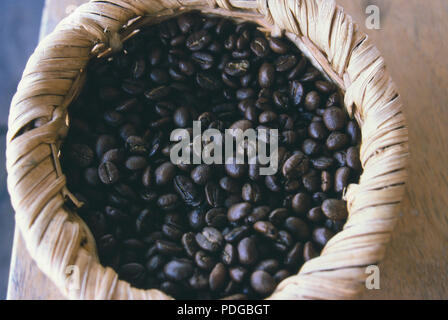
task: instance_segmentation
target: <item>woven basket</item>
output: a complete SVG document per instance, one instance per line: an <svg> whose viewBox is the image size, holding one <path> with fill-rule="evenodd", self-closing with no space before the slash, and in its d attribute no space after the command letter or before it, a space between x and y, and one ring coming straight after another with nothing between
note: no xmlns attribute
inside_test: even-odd
<svg viewBox="0 0 448 320"><path fill-rule="evenodd" d="M79 8L59 24L55 31L41 42L29 60L11 105L7 146L8 187L16 213L16 223L25 241L27 249L41 270L51 278L65 296L75 299L169 299L167 295L157 290L139 290L120 280L112 269L103 267L99 262L93 237L87 227L77 214L64 206L67 196L79 204L66 188L66 182L58 157L61 144L68 131L67 108L80 91L84 82L86 65L92 57L105 55L120 49L123 41L130 37L143 25L156 23L171 16L193 9L237 19L254 21L265 31L274 35L285 34L323 71L345 92L345 105L348 113L358 121L362 131L361 160L364 170L359 183L350 185L344 195L348 205L349 217L344 229L328 242L320 256L305 263L298 274L290 277L279 284L271 299L354 299L364 288L366 266L376 264L382 259L396 221L398 205L403 197L408 147L408 137L401 103L394 84L386 71L383 58L364 33L360 32L349 16L331 0L119 0L97 1L93 0ZM79 288L67 285L67 270L79 270Z"/></svg>

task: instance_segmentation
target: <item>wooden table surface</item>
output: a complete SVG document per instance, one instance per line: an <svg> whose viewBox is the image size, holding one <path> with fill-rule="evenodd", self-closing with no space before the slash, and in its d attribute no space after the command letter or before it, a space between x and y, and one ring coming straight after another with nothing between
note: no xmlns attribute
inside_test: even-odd
<svg viewBox="0 0 448 320"><path fill-rule="evenodd" d="M389 246L386 258L380 266L381 274L380 290L367 290L361 298L368 299L448 299L448 162L448 51L448 0L337 0L369 35L385 57L390 72L399 89L405 108L410 133L411 160L407 190L401 213L400 219ZM38 269L27 253L20 235L16 232L14 244L8 293L8 299L63 299L58 290ZM42 35L49 33L60 19L85 0L47 0L42 27ZM365 23L367 16L364 9L371 4L375 4L380 8L381 18L381 30L366 30Z"/></svg>

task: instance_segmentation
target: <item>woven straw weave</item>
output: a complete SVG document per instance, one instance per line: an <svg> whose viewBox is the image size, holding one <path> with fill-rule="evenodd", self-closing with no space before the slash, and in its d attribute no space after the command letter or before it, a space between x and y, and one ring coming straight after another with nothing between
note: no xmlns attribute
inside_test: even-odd
<svg viewBox="0 0 448 320"><path fill-rule="evenodd" d="M129 37L141 26L192 9L258 23L266 32L278 35L284 33L306 53L345 93L345 105L350 115L356 118L362 130L361 160L364 170L359 183L350 185L345 194L348 205L349 219L343 230L330 240L320 256L305 263L299 273L283 281L270 298L275 299L340 299L355 298L364 287L366 265L377 264L382 258L396 221L397 206L402 199L406 175L407 143L408 138L401 103L394 84L386 71L383 58L369 40L333 0L107 0L97 1L93 0L79 8L59 24L55 31L41 42L29 60L11 105L7 146L8 187L16 213L16 222L24 238L28 250L40 269L52 279L65 296L75 299L165 299L170 298L158 290L139 290L118 279L114 271L99 264L94 240L88 228L75 212L64 207L67 197L78 203L67 189L65 177L61 170L58 155L61 144L68 131L67 108L84 84L86 65L91 58L120 49L122 41ZM79 286L68 285L67 276L66 270L79 270Z"/></svg>

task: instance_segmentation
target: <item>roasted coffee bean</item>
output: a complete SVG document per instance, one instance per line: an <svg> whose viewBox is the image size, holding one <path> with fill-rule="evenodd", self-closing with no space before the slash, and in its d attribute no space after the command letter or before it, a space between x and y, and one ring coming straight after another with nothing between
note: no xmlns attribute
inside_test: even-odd
<svg viewBox="0 0 448 320"><path fill-rule="evenodd" d="M269 46L271 49L273 51L278 54L285 54L288 52L289 46L279 38L270 38L269 41Z"/></svg>
<svg viewBox="0 0 448 320"><path fill-rule="evenodd" d="M199 185L204 185L211 179L212 175L213 168L212 167L208 165L202 164L203 165L198 165L191 173L191 177L194 182Z"/></svg>
<svg viewBox="0 0 448 320"><path fill-rule="evenodd" d="M190 232L183 234L181 241L184 249L188 256L193 257L194 257L199 248L196 242L194 233Z"/></svg>
<svg viewBox="0 0 448 320"><path fill-rule="evenodd" d="M346 128L346 132L349 136L350 137L351 145L357 145L360 141L360 137L361 135L360 130L357 124L353 121L349 121Z"/></svg>
<svg viewBox="0 0 448 320"><path fill-rule="evenodd" d="M306 242L303 248L303 257L304 261L307 261L312 259L318 256L318 251L317 253L311 241L307 241L309 242Z"/></svg>
<svg viewBox="0 0 448 320"><path fill-rule="evenodd" d="M236 180L232 178L226 176L222 178L221 178L219 182L220 187L225 191L230 193L234 193L239 192L240 189L241 191L241 184Z"/></svg>
<svg viewBox="0 0 448 320"><path fill-rule="evenodd" d="M288 178L292 178L299 177L303 175L308 172L309 168L309 159L301 152L297 152L287 159L283 166L282 171L283 175Z"/></svg>
<svg viewBox="0 0 448 320"><path fill-rule="evenodd" d="M157 205L162 209L167 211L172 210L179 206L179 198L177 194L167 194L160 196L157 201Z"/></svg>
<svg viewBox="0 0 448 320"><path fill-rule="evenodd" d="M242 283L246 278L248 274L248 270L246 268L239 266L231 268L230 267L229 272L230 278L234 281L238 283Z"/></svg>
<svg viewBox="0 0 448 320"><path fill-rule="evenodd" d="M278 177L274 175L267 175L265 178L265 184L268 189L273 192L279 192L283 189L282 188L281 182L280 182Z"/></svg>
<svg viewBox="0 0 448 320"><path fill-rule="evenodd" d="M162 240L156 240L156 247L158 252L164 255L174 255L174 256L178 255L183 252L182 248L175 243L170 241Z"/></svg>
<svg viewBox="0 0 448 320"><path fill-rule="evenodd" d="M261 58L262 58L268 55L269 51L269 45L266 39L265 38L257 37L251 42L250 47L253 53L257 56Z"/></svg>
<svg viewBox="0 0 448 320"><path fill-rule="evenodd" d="M130 170L141 170L147 167L148 163L145 157L141 156L132 156L128 158L125 163L125 167Z"/></svg>
<svg viewBox="0 0 448 320"><path fill-rule="evenodd" d="M282 225L285 220L289 215L289 211L285 208L277 208L270 213L268 218L270 222L276 226L278 226Z"/></svg>
<svg viewBox="0 0 448 320"><path fill-rule="evenodd" d="M113 184L117 182L119 178L119 172L117 168L114 163L107 161L108 162L104 162L99 166L98 171L98 175L102 183L106 184L107 185Z"/></svg>
<svg viewBox="0 0 448 320"><path fill-rule="evenodd" d="M100 158L108 151L115 148L116 144L116 139L113 137L109 135L103 135L99 136L96 142L96 153L98 158ZM90 154L87 149L84 148L86 147L78 147L78 149L83 148L80 150L75 151L79 153L79 157L84 157L82 158L88 159L88 155ZM76 147L75 150L77 149ZM89 165L84 165L87 166Z"/></svg>
<svg viewBox="0 0 448 320"><path fill-rule="evenodd" d="M238 259L237 256L238 254L236 249L232 244L228 243L225 246L221 256L221 261L226 265L230 265L234 264L237 260Z"/></svg>
<svg viewBox="0 0 448 320"><path fill-rule="evenodd" d="M283 55L278 58L275 62L276 71L279 72L284 72L289 70L295 66L297 62L297 59L295 55L291 54L286 54L288 55Z"/></svg>
<svg viewBox="0 0 448 320"><path fill-rule="evenodd" d="M261 201L262 199L262 194L259 185L255 183L251 182L244 184L242 188L242 199L247 202L253 203L257 203Z"/></svg>
<svg viewBox="0 0 448 320"><path fill-rule="evenodd" d="M302 243L298 242L292 248L287 254L285 258L284 264L289 268L297 268L298 265L302 262L303 254L303 247Z"/></svg>
<svg viewBox="0 0 448 320"><path fill-rule="evenodd" d="M276 283L273 277L268 273L264 271L255 271L251 276L251 285L254 290L258 293L262 295L267 295L271 294L274 290L276 285Z"/></svg>
<svg viewBox="0 0 448 320"><path fill-rule="evenodd" d="M259 70L259 74L258 78L259 84L262 88L268 88L272 86L275 80L275 69L273 65L271 64L266 62L261 66Z"/></svg>
<svg viewBox="0 0 448 320"><path fill-rule="evenodd" d="M316 141L312 139L307 139L303 142L302 149L303 151L306 155L311 156L315 155L319 153L321 149L321 145Z"/></svg>
<svg viewBox="0 0 448 320"><path fill-rule="evenodd" d="M186 46L189 50L194 51L198 51L204 49L212 40L212 36L205 30L200 30L190 35L186 40Z"/></svg>
<svg viewBox="0 0 448 320"><path fill-rule="evenodd" d="M239 259L241 264L246 265L252 265L257 261L258 257L258 252L255 241L253 238L245 237L247 238L242 239L238 244L238 253Z"/></svg>
<svg viewBox="0 0 448 320"><path fill-rule="evenodd" d="M219 79L217 77L210 73L202 72L200 72L196 74L196 83L203 89L211 91L215 91L221 88L221 84Z"/></svg>
<svg viewBox="0 0 448 320"><path fill-rule="evenodd" d="M247 172L247 164L239 164L237 163L235 158L226 161L225 168L226 173L231 177L237 179L242 178Z"/></svg>
<svg viewBox="0 0 448 320"><path fill-rule="evenodd" d="M234 205L228 210L227 215L228 220L232 222L240 220L244 218L248 215L250 214L252 208L251 204L247 202L242 202L244 203L239 203Z"/></svg>
<svg viewBox="0 0 448 320"><path fill-rule="evenodd" d="M147 271L150 272L154 272L161 269L165 263L165 259L162 255L158 254L153 256L146 262L145 266Z"/></svg>
<svg viewBox="0 0 448 320"><path fill-rule="evenodd" d="M334 178L334 191L340 193L348 186L348 184L350 176L350 169L346 167L342 167L337 169Z"/></svg>
<svg viewBox="0 0 448 320"><path fill-rule="evenodd" d="M304 89L302 85L299 81L294 80L294 81L291 82L290 87L290 96L294 106L299 106L302 102L304 93Z"/></svg>
<svg viewBox="0 0 448 320"><path fill-rule="evenodd" d="M346 156L346 160L347 166L354 170L359 171L361 168L361 164L360 160L359 151L356 147L351 147L347 149Z"/></svg>
<svg viewBox="0 0 448 320"><path fill-rule="evenodd" d="M207 276L203 273L196 272L191 278L190 278L188 282L191 287L197 290L204 290L208 288L209 286L209 280Z"/></svg>
<svg viewBox="0 0 448 320"><path fill-rule="evenodd" d="M299 218L295 217L290 217L286 219L285 223L285 227L291 234L293 236L297 239L302 241L308 238L310 234L310 231L308 226L304 221Z"/></svg>
<svg viewBox="0 0 448 320"><path fill-rule="evenodd" d="M200 250L196 252L195 258L195 262L197 266L201 269L206 270L211 270L216 264L215 260L210 256L208 254L201 250Z"/></svg>
<svg viewBox="0 0 448 320"><path fill-rule="evenodd" d="M217 207L221 207L224 203L225 199L225 195L221 188L213 181L211 181L206 184L205 189L205 194L207 202L210 206L217 208Z"/></svg>
<svg viewBox="0 0 448 320"><path fill-rule="evenodd" d="M308 220L314 223L318 223L323 221L324 219L325 221L325 217L321 208L322 207L314 207L308 211L307 216Z"/></svg>
<svg viewBox="0 0 448 320"><path fill-rule="evenodd" d="M322 204L322 211L329 219L334 220L342 220L346 219L348 214L346 202L342 200L332 199L326 199Z"/></svg>
<svg viewBox="0 0 448 320"><path fill-rule="evenodd" d="M174 281L180 281L190 277L192 275L193 271L193 267L192 263L188 260L182 259L177 259L167 263L164 267L164 272L167 278Z"/></svg>
<svg viewBox="0 0 448 320"><path fill-rule="evenodd" d="M260 262L255 268L255 270L257 270L264 271L272 275L276 273L280 266L280 264L278 260L274 259L268 259Z"/></svg>
<svg viewBox="0 0 448 320"><path fill-rule="evenodd" d="M344 126L346 117L342 109L341 109L337 107L330 107L324 112L323 119L325 126L329 129L327 130L334 131L341 130Z"/></svg>
<svg viewBox="0 0 448 320"><path fill-rule="evenodd" d="M223 237L221 233L221 232L214 228L210 227L205 227L202 231L201 233L197 233L196 236L196 241L200 247L204 250L211 252L215 252L219 250L221 248L223 241Z"/></svg>
<svg viewBox="0 0 448 320"><path fill-rule="evenodd" d="M247 60L234 60L236 61L231 61L226 64L224 69L225 73L229 75L229 76L240 77L246 74L249 70L250 66L250 62Z"/></svg>
<svg viewBox="0 0 448 320"><path fill-rule="evenodd" d="M326 129L324 125L321 121L315 121L311 123L308 128L308 133L311 138L321 141L325 139L328 135L328 131Z"/></svg>
<svg viewBox="0 0 448 320"><path fill-rule="evenodd" d="M327 149L332 151L339 150L343 148L348 144L349 140L348 136L346 134L337 132L332 132L328 137L326 141L326 145Z"/></svg>
<svg viewBox="0 0 448 320"><path fill-rule="evenodd" d="M290 276L291 274L288 270L282 269L275 273L273 277L276 282L279 283Z"/></svg>
<svg viewBox="0 0 448 320"><path fill-rule="evenodd" d="M321 180L320 176L315 170L311 170L306 174L302 176L302 183L305 189L309 192L316 192L320 190L321 184Z"/></svg>
<svg viewBox="0 0 448 320"><path fill-rule="evenodd" d="M320 100L320 95L315 91L311 91L306 95L304 105L305 103L305 107L310 111L313 111L320 106L321 101Z"/></svg>
<svg viewBox="0 0 448 320"><path fill-rule="evenodd" d="M147 144L144 140L143 138L136 136L129 136L126 140L126 147L129 152L133 154L145 155L148 151Z"/></svg>
<svg viewBox="0 0 448 320"><path fill-rule="evenodd" d="M334 235L334 233L330 230L326 228L316 228L318 229L314 229L312 236L314 242L320 246L322 247L326 245L326 244Z"/></svg>
<svg viewBox="0 0 448 320"><path fill-rule="evenodd" d="M240 226L242 227L237 227L233 229L228 233L224 236L225 241L230 243L234 243L238 242L243 238L250 234L250 228L246 226Z"/></svg>
<svg viewBox="0 0 448 320"><path fill-rule="evenodd" d="M180 196L187 205L194 206L198 206L202 201L197 189L189 178L185 176L179 175L174 178L174 185L175 189Z"/></svg>
<svg viewBox="0 0 448 320"><path fill-rule="evenodd" d="M205 221L208 226L216 228L223 228L227 223L227 218L226 209L222 208L213 208L208 211L205 216Z"/></svg>
<svg viewBox="0 0 448 320"><path fill-rule="evenodd" d="M213 291L217 291L223 287L224 286L227 279L227 273L228 273L227 269L223 263L218 263L213 269L210 274L209 281L210 289Z"/></svg>
<svg viewBox="0 0 448 320"><path fill-rule="evenodd" d="M257 221L253 226L254 230L256 231L263 236L268 238L274 240L277 238L278 232L276 228L271 222L265 221Z"/></svg>
<svg viewBox="0 0 448 320"><path fill-rule="evenodd" d="M112 149L103 154L101 162L108 162L106 161L112 162L117 165L121 164L124 160L124 156L125 157L123 149Z"/></svg>

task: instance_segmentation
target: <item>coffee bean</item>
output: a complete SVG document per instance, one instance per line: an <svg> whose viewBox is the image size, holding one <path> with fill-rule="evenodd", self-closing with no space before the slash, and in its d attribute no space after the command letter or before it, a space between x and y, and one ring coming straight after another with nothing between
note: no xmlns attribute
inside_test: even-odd
<svg viewBox="0 0 448 320"><path fill-rule="evenodd" d="M223 228L227 223L227 219L226 210L223 208L212 208L206 213L205 217L205 221L208 226L216 228Z"/></svg>
<svg viewBox="0 0 448 320"><path fill-rule="evenodd" d="M234 281L238 283L242 283L244 281L248 274L248 270L246 268L239 266L231 268L230 267L229 272L230 278Z"/></svg>
<svg viewBox="0 0 448 320"><path fill-rule="evenodd" d="M247 202L243 202L243 203L236 204L234 205L228 210L227 217L229 221L236 221L240 220L244 218L250 213L252 208L251 204Z"/></svg>
<svg viewBox="0 0 448 320"><path fill-rule="evenodd" d="M324 219L325 221L325 217L321 208L322 207L314 207L308 211L307 216L308 220L309 220L314 223L318 223L323 221Z"/></svg>
<svg viewBox="0 0 448 320"><path fill-rule="evenodd" d="M262 58L266 56L269 52L269 45L266 39L265 38L257 37L251 42L250 47L253 53L257 56Z"/></svg>
<svg viewBox="0 0 448 320"><path fill-rule="evenodd" d="M334 191L340 193L348 186L348 184L350 176L350 169L346 167L342 167L337 169L334 178Z"/></svg>
<svg viewBox="0 0 448 320"><path fill-rule="evenodd" d="M227 161L226 159L225 169L226 173L231 177L236 179L241 178L247 173L247 164L239 164L237 163L235 157Z"/></svg>
<svg viewBox="0 0 448 320"><path fill-rule="evenodd" d="M221 248L223 241L223 237L221 233L216 229L211 227L205 227L202 231L201 233L197 233L196 236L196 241L200 247L204 250L211 252L215 252L219 250Z"/></svg>
<svg viewBox="0 0 448 320"><path fill-rule="evenodd" d="M216 263L213 258L200 249L196 254L195 257L195 262L197 266L201 269L206 270L211 270L216 264Z"/></svg>
<svg viewBox="0 0 448 320"><path fill-rule="evenodd" d="M312 235L313 241L317 244L322 247L326 245L326 244L334 235L334 233L330 230L326 228L318 228L314 230Z"/></svg>
<svg viewBox="0 0 448 320"><path fill-rule="evenodd" d="M347 149L346 158L347 166L354 170L359 171L361 168L361 164L360 160L359 151L356 147L351 147Z"/></svg>
<svg viewBox="0 0 448 320"><path fill-rule="evenodd" d="M238 244L238 252L240 263L244 265L251 265L255 263L257 261L258 257L258 253L255 241L253 238L245 237L247 238L242 239Z"/></svg>
<svg viewBox="0 0 448 320"><path fill-rule="evenodd" d="M251 285L254 290L258 293L262 295L267 295L271 294L274 290L276 285L275 281L270 274L264 271L255 271L251 276Z"/></svg>
<svg viewBox="0 0 448 320"><path fill-rule="evenodd" d="M172 210L179 206L179 198L177 194L166 194L160 196L157 201L157 205L162 209L167 211Z"/></svg>
<svg viewBox="0 0 448 320"><path fill-rule="evenodd" d="M230 243L234 243L239 242L239 241L250 233L250 228L246 226L240 226L242 227L237 227L233 229L228 233L224 236L225 241Z"/></svg>
<svg viewBox="0 0 448 320"><path fill-rule="evenodd" d="M192 181L187 177L185 176L179 175L174 178L174 186L176 191L187 205L194 206L198 206L202 201L197 189L194 185Z"/></svg>
<svg viewBox="0 0 448 320"><path fill-rule="evenodd" d="M170 241L162 240L156 240L156 247L158 252L164 255L171 256L169 255L174 255L174 256L178 255L183 252L182 248L175 243Z"/></svg>
<svg viewBox="0 0 448 320"><path fill-rule="evenodd" d="M273 224L277 226L282 225L285 220L288 216L289 215L289 211L285 208L278 208L274 210L269 214L269 221Z"/></svg>
<svg viewBox="0 0 448 320"><path fill-rule="evenodd" d="M296 239L300 240L304 240L308 238L310 234L310 231L308 226L304 221L299 218L295 217L290 217L286 219L285 223L285 227Z"/></svg>
<svg viewBox="0 0 448 320"><path fill-rule="evenodd" d="M250 62L247 60L234 60L236 61L231 61L227 63L224 69L225 73L229 75L230 76L239 77L245 75L249 70L250 66Z"/></svg>
<svg viewBox="0 0 448 320"><path fill-rule="evenodd" d="M299 81L294 80L294 81L291 82L290 87L290 96L294 106L299 106L302 102L304 93L304 89L302 85Z"/></svg>
<svg viewBox="0 0 448 320"><path fill-rule="evenodd" d="M191 262L187 260L181 259L183 260L179 259L167 263L164 267L164 272L168 279L175 281L180 281L185 279L191 276L193 272L193 266Z"/></svg>
<svg viewBox="0 0 448 320"><path fill-rule="evenodd" d="M147 154L148 150L146 142L141 137L135 136L129 136L126 140L126 146L128 151L133 154L143 155Z"/></svg>
<svg viewBox="0 0 448 320"><path fill-rule="evenodd" d="M200 30L190 35L186 40L186 46L189 50L194 51L198 51L204 49L212 40L212 36L205 30Z"/></svg>
<svg viewBox="0 0 448 320"><path fill-rule="evenodd" d="M223 287L224 286L227 279L227 269L224 264L220 263L218 263L213 269L210 274L209 281L210 289L213 291L217 291Z"/></svg>
<svg viewBox="0 0 448 320"><path fill-rule="evenodd" d="M254 230L261 234L262 235L270 239L274 240L276 239L278 234L277 231L276 227L270 222L264 221L257 221L253 226Z"/></svg>
<svg viewBox="0 0 448 320"><path fill-rule="evenodd" d="M244 184L242 188L242 198L244 201L252 203L256 203L261 201L262 195L259 185L255 183L251 182Z"/></svg>
<svg viewBox="0 0 448 320"><path fill-rule="evenodd" d="M345 123L345 116L342 110L342 109L335 107L330 107L324 112L323 119L325 126L329 129L327 130L334 131L341 130L343 127Z"/></svg>
<svg viewBox="0 0 448 320"><path fill-rule="evenodd" d="M107 185L113 184L117 182L119 178L119 172L116 166L111 162L107 161L108 162L104 162L99 166L98 171L98 175L102 183L106 184Z"/></svg>
<svg viewBox="0 0 448 320"><path fill-rule="evenodd" d="M284 72L289 70L295 66L297 62L297 60L296 56L291 54L286 54L288 55L283 55L278 58L275 62L276 71L279 72Z"/></svg>
<svg viewBox="0 0 448 320"><path fill-rule="evenodd" d="M312 111L319 107L321 102L320 99L320 95L315 91L311 91L306 95L304 105L305 103L305 107L310 111Z"/></svg>
<svg viewBox="0 0 448 320"><path fill-rule="evenodd" d="M204 290L208 288L209 286L209 280L207 276L204 274L199 272L194 274L193 275L189 280L188 282L191 287L197 290Z"/></svg>
<svg viewBox="0 0 448 320"><path fill-rule="evenodd" d="M155 181L156 185L162 186L167 184L172 181L176 171L176 167L170 162L166 162L157 167L154 173Z"/></svg>
<svg viewBox="0 0 448 320"><path fill-rule="evenodd" d="M238 258L237 255L238 254L236 249L232 244L228 243L227 243L224 248L223 253L222 251L221 261L226 265L230 265L235 264Z"/></svg>
<svg viewBox="0 0 448 320"><path fill-rule="evenodd" d="M307 261L312 259L318 256L318 251L317 253L311 241L307 241L309 242L306 242L303 248L303 257L304 261Z"/></svg>
<svg viewBox="0 0 448 320"><path fill-rule="evenodd" d="M141 170L147 167L148 163L145 157L141 156L132 156L128 158L125 163L126 168L130 170Z"/></svg>
<svg viewBox="0 0 448 320"><path fill-rule="evenodd" d="M284 269L280 270L279 270L273 277L276 282L279 283L290 276L291 275L289 271Z"/></svg>
<svg viewBox="0 0 448 320"><path fill-rule="evenodd" d="M329 219L336 220L341 220L346 219L348 214L346 201L341 200L333 199L326 199L322 204L322 211Z"/></svg>
<svg viewBox="0 0 448 320"><path fill-rule="evenodd" d="M212 167L208 165L203 164L196 167L191 173L191 177L194 182L199 185L204 185L211 179L212 175Z"/></svg>
<svg viewBox="0 0 448 320"><path fill-rule="evenodd" d="M297 152L287 159L283 166L282 171L283 175L288 178L300 177L301 176L308 172L309 168L309 161L307 157L302 153L301 152Z"/></svg>
<svg viewBox="0 0 448 320"><path fill-rule="evenodd" d="M332 132L328 137L326 141L326 143L327 149L332 151L339 150L346 146L349 141L349 139L347 135L342 133L336 132Z"/></svg>
<svg viewBox="0 0 448 320"><path fill-rule="evenodd" d="M308 128L308 133L311 138L322 141L323 140L328 136L328 133L324 125L321 121L315 121L311 123Z"/></svg>
<svg viewBox="0 0 448 320"><path fill-rule="evenodd" d="M302 262L303 252L303 247L302 243L298 242L292 248L287 254L285 258L284 264L289 268L297 268L298 265Z"/></svg>
<svg viewBox="0 0 448 320"><path fill-rule="evenodd" d="M261 87L266 88L268 88L272 86L275 80L275 69L273 65L269 63L266 62L260 67L259 72L258 80Z"/></svg>
<svg viewBox="0 0 448 320"><path fill-rule="evenodd" d="M271 49L273 51L278 54L285 54L287 53L289 48L287 44L280 39L278 38L270 38L269 41L269 46Z"/></svg>

